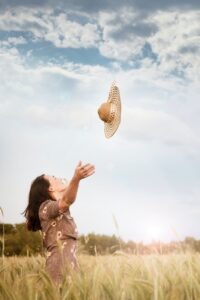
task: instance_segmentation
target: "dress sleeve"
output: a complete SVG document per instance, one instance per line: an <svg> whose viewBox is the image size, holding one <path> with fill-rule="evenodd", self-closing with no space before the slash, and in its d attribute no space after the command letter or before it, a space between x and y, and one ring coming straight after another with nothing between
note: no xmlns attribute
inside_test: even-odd
<svg viewBox="0 0 200 300"><path fill-rule="evenodd" d="M62 213L59 209L59 205L58 201L48 200L44 202L40 205L39 214L40 218L45 219L51 219L55 218L61 214Z"/></svg>

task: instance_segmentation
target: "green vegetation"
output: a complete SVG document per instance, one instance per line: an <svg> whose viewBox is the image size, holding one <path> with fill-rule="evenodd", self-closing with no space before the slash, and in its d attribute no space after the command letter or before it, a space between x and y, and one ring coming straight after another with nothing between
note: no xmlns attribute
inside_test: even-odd
<svg viewBox="0 0 200 300"><path fill-rule="evenodd" d="M63 283L59 286L55 286L45 271L45 261L40 232L31 232L27 231L25 224L0 224L1 239L0 248L1 252L0 265L0 300L85 300L200 300L200 241L188 236L184 241L177 242L173 242L166 244L158 242L154 242L148 245L141 243L136 243L132 241L126 242L114 236L90 234L86 236L80 236L78 247L78 258L80 266L80 272L70 275L66 272L63 277Z"/></svg>
<svg viewBox="0 0 200 300"><path fill-rule="evenodd" d="M99 254L105 255L106 254L112 254L118 251L122 251L126 253L133 254L157 254L180 253L193 252L200 252L200 241L197 240L191 237L188 237L183 241L167 243L153 242L151 244L145 245L141 242L140 243L136 243L132 241L125 242L121 239L114 235L112 236L100 235L92 233L85 236L81 235L79 239L79 252L86 254L94 255ZM40 232L29 232L26 228L25 223L12 225L13 224L0 224L0 250L2 255L9 256L17 255L22 256L38 255L39 254L43 255L44 253L41 234Z"/></svg>
<svg viewBox="0 0 200 300"><path fill-rule="evenodd" d="M53 284L44 270L44 258L40 256L28 257L6 257L1 259L0 280L0 299L5 300L87 300L200 300L200 254L194 254L147 255L134 255L121 253L117 255L99 255L93 256L83 255L79 255L80 273L72 275L70 279L66 274L63 278L62 284L58 288Z"/></svg>

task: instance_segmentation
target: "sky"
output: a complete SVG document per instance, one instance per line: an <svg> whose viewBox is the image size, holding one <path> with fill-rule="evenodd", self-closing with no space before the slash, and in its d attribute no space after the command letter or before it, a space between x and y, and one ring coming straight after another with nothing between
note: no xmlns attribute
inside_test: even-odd
<svg viewBox="0 0 200 300"><path fill-rule="evenodd" d="M76 201L71 207L71 213L76 221L80 234L94 233L120 236L124 240L142 241L147 243L157 239L163 241L182 240L188 235L200 240L200 138L200 100L200 2L196 0L151 0L99 1L95 0L53 1L2 0L0 4L0 185L1 196L0 205L5 215L0 219L6 223L19 223L25 221L22 214L27 204L30 185L34 178L41 174L46 174L64 177L70 180L79 161L95 164L96 170L94 175L81 181ZM122 109L122 119L119 129L112 138L106 139L104 135L104 126L97 113L98 107L107 100L109 90L114 79L120 90Z"/></svg>

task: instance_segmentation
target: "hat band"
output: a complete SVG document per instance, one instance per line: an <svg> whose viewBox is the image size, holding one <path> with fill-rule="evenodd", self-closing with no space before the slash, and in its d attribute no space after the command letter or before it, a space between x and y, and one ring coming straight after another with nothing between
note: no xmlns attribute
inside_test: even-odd
<svg viewBox="0 0 200 300"><path fill-rule="evenodd" d="M108 123L111 123L113 121L115 114L115 105L113 103L109 103L111 104L110 109L109 118L108 119Z"/></svg>

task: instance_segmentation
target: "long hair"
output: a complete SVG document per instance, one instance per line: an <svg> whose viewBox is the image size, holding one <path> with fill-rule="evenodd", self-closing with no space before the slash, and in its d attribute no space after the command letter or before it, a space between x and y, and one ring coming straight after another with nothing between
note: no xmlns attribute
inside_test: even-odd
<svg viewBox="0 0 200 300"><path fill-rule="evenodd" d="M32 183L30 189L28 201L28 205L23 213L26 219L26 223L28 231L36 231L41 229L41 226L39 218L39 213L38 215L40 204L49 199L54 200L51 196L48 190L48 189L50 185L49 180L45 179L44 175L39 175Z"/></svg>

